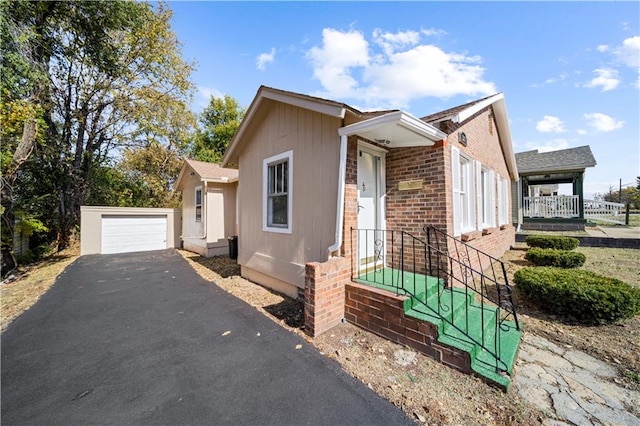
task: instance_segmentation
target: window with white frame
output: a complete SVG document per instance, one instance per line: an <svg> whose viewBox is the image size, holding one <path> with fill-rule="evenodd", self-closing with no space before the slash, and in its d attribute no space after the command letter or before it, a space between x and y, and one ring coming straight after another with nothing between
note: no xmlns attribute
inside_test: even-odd
<svg viewBox="0 0 640 426"><path fill-rule="evenodd" d="M291 233L292 205L292 164L293 158L292 151L288 151L263 160L263 229L267 231L285 233Z"/></svg>
<svg viewBox="0 0 640 426"><path fill-rule="evenodd" d="M458 148L452 146L451 152L452 156L453 206L454 236L457 236L464 232L468 232L476 229L474 201L475 197L475 182L473 170L473 162L467 157L461 154Z"/></svg>
<svg viewBox="0 0 640 426"><path fill-rule="evenodd" d="M495 196L496 192L494 175L494 171L484 168L483 167L481 174L482 205L482 228L490 228L495 226Z"/></svg>
<svg viewBox="0 0 640 426"><path fill-rule="evenodd" d="M202 220L202 187L196 187L195 190L194 204L195 206L195 221L197 222L201 222Z"/></svg>
<svg viewBox="0 0 640 426"><path fill-rule="evenodd" d="M508 202L509 198L509 180L499 177L498 192L498 215L499 225L504 225L508 223L508 218L509 206Z"/></svg>

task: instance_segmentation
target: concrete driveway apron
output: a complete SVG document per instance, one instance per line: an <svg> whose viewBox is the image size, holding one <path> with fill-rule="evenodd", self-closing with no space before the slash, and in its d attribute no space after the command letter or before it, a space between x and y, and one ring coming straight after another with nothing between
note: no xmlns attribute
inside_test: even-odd
<svg viewBox="0 0 640 426"><path fill-rule="evenodd" d="M181 256L172 249L145 253L83 256L68 267L48 293L1 335L2 424L246 424L265 425L412 424L401 411L343 372L337 364L323 356L300 337L283 329L255 309L198 276Z"/></svg>

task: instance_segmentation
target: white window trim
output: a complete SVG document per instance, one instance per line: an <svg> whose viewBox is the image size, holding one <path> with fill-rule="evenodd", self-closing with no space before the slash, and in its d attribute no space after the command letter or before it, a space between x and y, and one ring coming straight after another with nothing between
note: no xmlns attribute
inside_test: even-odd
<svg viewBox="0 0 640 426"><path fill-rule="evenodd" d="M197 186L194 190L194 219L196 223L202 223L202 217L204 213L203 210L203 198L204 194L202 190L202 186ZM200 204L197 204L197 196L198 190L200 193ZM200 219L198 219L197 214L197 207L200 207Z"/></svg>
<svg viewBox="0 0 640 426"><path fill-rule="evenodd" d="M498 218L500 226L508 224L508 214L509 208L508 199L509 189L508 180L502 177L499 177L499 218Z"/></svg>
<svg viewBox="0 0 640 426"><path fill-rule="evenodd" d="M457 147L451 146L452 173L452 192L453 201L452 205L453 211L453 236L460 236L461 234L476 230L476 226L477 220L475 214L477 201L475 193L475 178L474 161L469 157L461 153ZM461 199L462 187L461 189L462 158L467 164L466 182L465 184L467 204L466 204L468 223L463 223L464 214L462 210Z"/></svg>
<svg viewBox="0 0 640 426"><path fill-rule="evenodd" d="M480 171L477 173L478 195L478 205L477 209L478 213L478 229L494 228L496 221L496 184L493 170L486 167L482 167L481 163L476 163L476 167L480 167ZM483 183L482 176L484 174L485 178Z"/></svg>
<svg viewBox="0 0 640 426"><path fill-rule="evenodd" d="M293 199L293 151L291 150L278 154L263 160L263 231L268 232L290 234L292 233L292 223L293 219L292 215ZM275 163L280 162L285 159L288 161L287 187L288 205L287 203L288 210L287 214L288 218L286 227L278 227L268 226L268 170L269 166Z"/></svg>

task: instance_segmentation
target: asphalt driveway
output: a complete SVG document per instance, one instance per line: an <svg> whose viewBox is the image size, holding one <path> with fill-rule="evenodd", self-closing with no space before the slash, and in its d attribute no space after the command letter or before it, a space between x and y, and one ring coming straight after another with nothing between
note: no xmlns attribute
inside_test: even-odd
<svg viewBox="0 0 640 426"><path fill-rule="evenodd" d="M335 362L323 356L303 339L283 329L253 308L198 276L180 255L172 250L145 253L83 256L70 265L47 294L12 324L1 336L1 420L3 425L32 424L213 424L295 425L412 424L401 411L343 372Z"/></svg>

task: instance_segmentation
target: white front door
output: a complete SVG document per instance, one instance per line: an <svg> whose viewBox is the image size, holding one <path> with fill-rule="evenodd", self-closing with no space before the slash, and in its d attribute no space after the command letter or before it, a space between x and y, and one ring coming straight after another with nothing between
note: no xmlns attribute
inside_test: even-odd
<svg viewBox="0 0 640 426"><path fill-rule="evenodd" d="M373 149L368 149L363 145L359 144L358 148L357 171L358 186L357 190L358 200L358 233L357 237L359 268L367 268L373 266L379 258L378 254L383 250L383 220L384 212L382 206L382 197L384 154Z"/></svg>

